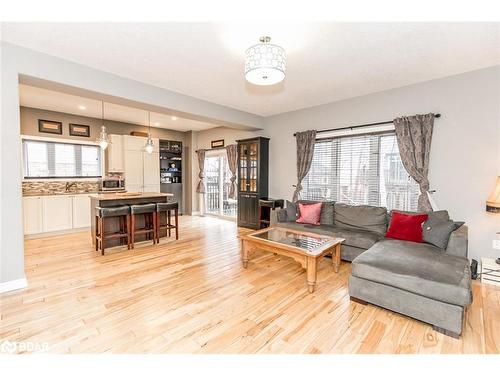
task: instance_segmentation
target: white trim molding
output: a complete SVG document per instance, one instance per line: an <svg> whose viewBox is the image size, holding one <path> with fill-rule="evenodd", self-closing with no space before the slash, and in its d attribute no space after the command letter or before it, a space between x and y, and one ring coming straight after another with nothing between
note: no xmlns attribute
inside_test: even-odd
<svg viewBox="0 0 500 375"><path fill-rule="evenodd" d="M4 293L9 292L15 290L26 288L28 285L26 277L21 279L13 280L1 283L0 284L0 293Z"/></svg>

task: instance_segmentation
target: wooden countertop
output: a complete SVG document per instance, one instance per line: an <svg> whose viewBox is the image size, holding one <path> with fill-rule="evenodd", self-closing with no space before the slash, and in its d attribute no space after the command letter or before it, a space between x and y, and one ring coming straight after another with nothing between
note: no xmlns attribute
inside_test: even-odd
<svg viewBox="0 0 500 375"><path fill-rule="evenodd" d="M152 198L167 197L171 197L175 195L171 193L161 193L147 192L145 193L137 193L137 195L127 195L127 193L114 193L94 194L90 195L90 198L94 198L101 201L116 200L128 200L135 199Z"/></svg>

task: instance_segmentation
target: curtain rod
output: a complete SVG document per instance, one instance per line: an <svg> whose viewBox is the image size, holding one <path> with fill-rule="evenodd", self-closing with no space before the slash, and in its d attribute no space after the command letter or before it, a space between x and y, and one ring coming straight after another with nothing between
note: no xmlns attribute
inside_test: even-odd
<svg viewBox="0 0 500 375"><path fill-rule="evenodd" d="M386 121L373 123L358 125L344 127L331 129L325 129L316 131L316 133L321 133L334 131L347 130L351 130L353 129L366 127L380 125L388 124L392 124L394 120L389 120L391 121ZM435 118L441 118L441 113L440 115L439 113L434 115ZM296 136L297 133L294 133L293 136Z"/></svg>

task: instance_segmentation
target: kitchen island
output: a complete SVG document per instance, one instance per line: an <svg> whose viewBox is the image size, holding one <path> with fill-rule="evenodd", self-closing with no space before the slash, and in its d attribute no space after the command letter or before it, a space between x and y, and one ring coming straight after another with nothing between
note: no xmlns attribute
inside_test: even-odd
<svg viewBox="0 0 500 375"><path fill-rule="evenodd" d="M159 193L149 192L147 193L103 193L90 195L91 203L91 230L92 242L95 246L96 211L96 207L115 207L125 205L156 203L169 202L173 200L174 195L171 193ZM104 231L117 231L119 227L119 218L106 218ZM119 245L120 241L117 239L107 241L106 246L107 248ZM145 222L141 214L136 220L137 226L143 226ZM137 241L147 240L144 235L142 237L137 235Z"/></svg>

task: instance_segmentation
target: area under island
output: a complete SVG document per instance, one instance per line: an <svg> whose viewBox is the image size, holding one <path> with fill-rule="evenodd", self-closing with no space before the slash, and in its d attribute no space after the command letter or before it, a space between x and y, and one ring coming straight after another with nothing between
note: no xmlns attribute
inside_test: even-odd
<svg viewBox="0 0 500 375"><path fill-rule="evenodd" d="M96 207L115 207L125 205L129 205L155 203L169 202L173 201L174 194L169 193L113 193L95 194L90 196L91 202L91 230L92 242L95 246L95 233L96 223L95 219L96 213ZM117 231L119 227L119 219L117 218L106 218L104 231L108 232L113 231ZM120 245L120 242L117 238L106 243L107 248ZM145 220L141 217L138 217L136 221L138 226L143 226ZM137 242L144 240L146 240L146 236L138 236Z"/></svg>

